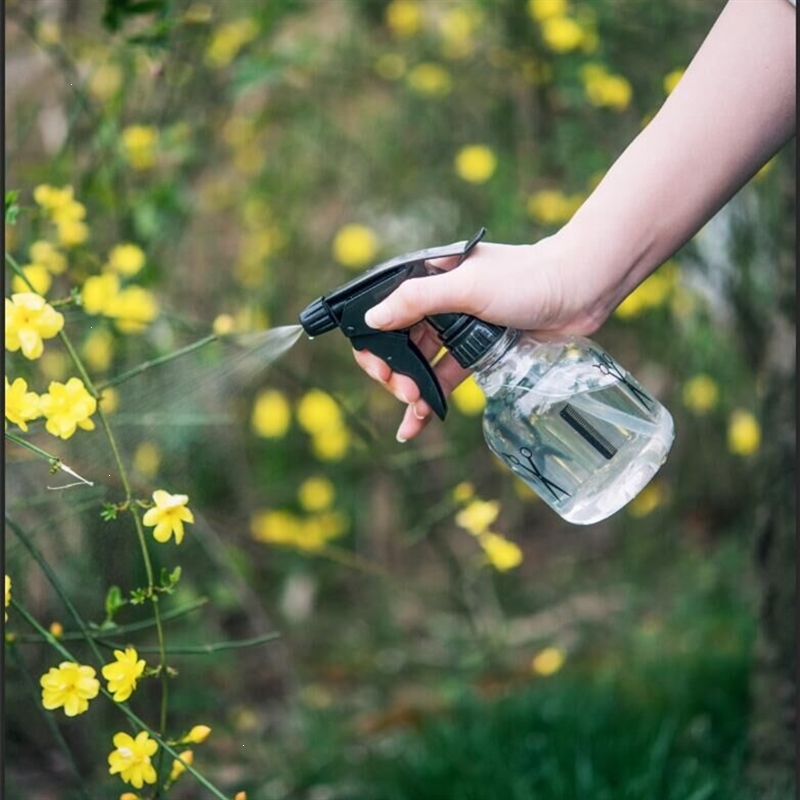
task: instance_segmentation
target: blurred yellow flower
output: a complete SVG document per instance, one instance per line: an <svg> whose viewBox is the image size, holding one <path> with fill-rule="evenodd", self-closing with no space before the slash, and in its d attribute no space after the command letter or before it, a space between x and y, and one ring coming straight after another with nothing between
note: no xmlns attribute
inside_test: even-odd
<svg viewBox="0 0 800 800"><path fill-rule="evenodd" d="M139 286L129 286L121 291L117 297L112 307L112 312L108 315L113 317L118 330L124 333L139 333L145 330L148 324L154 320L158 314L158 304L152 292Z"/></svg>
<svg viewBox="0 0 800 800"><path fill-rule="evenodd" d="M682 396L684 405L689 409L699 415L704 414L716 407L719 399L719 387L715 380L706 374L698 374L687 380L683 387Z"/></svg>
<svg viewBox="0 0 800 800"><path fill-rule="evenodd" d="M215 68L222 68L228 66L236 57L244 46L254 40L259 35L259 24L253 17L243 17L220 25L214 33L205 52L205 60L208 65Z"/></svg>
<svg viewBox="0 0 800 800"><path fill-rule="evenodd" d="M242 790L243 791L238 791L234 796L233 800L247 800L247 796L246 792Z"/></svg>
<svg viewBox="0 0 800 800"><path fill-rule="evenodd" d="M552 51L562 54L575 50L584 44L586 36L584 28L575 20L565 16L551 16L543 19L540 23L543 40Z"/></svg>
<svg viewBox="0 0 800 800"><path fill-rule="evenodd" d="M109 775L119 774L122 780L138 789L142 788L144 784L152 784L157 782L157 773L150 760L158 750L158 745L156 741L152 740L146 731L140 731L135 738L121 731L113 736L113 743L116 749L108 755Z"/></svg>
<svg viewBox="0 0 800 800"><path fill-rule="evenodd" d="M527 201L527 212L533 220L544 225L554 225L566 223L577 210L585 199L582 194L567 195L559 190L541 190L530 195Z"/></svg>
<svg viewBox="0 0 800 800"><path fill-rule="evenodd" d="M227 313L223 313L214 318L212 325L212 329L213 333L219 336L223 336L232 333L235 328L235 321L234 317Z"/></svg>
<svg viewBox="0 0 800 800"><path fill-rule="evenodd" d="M213 16L213 7L210 3L202 2L194 2L184 11L183 20L186 24L204 24L210 22Z"/></svg>
<svg viewBox="0 0 800 800"><path fill-rule="evenodd" d="M114 247L109 253L107 267L113 272L125 277L130 277L138 273L143 267L145 263L145 255L142 249L137 245L130 243L122 243Z"/></svg>
<svg viewBox="0 0 800 800"><path fill-rule="evenodd" d="M419 32L422 25L422 12L420 3L415 0L392 0L385 8L385 18L387 26L394 35L403 38L409 37Z"/></svg>
<svg viewBox="0 0 800 800"><path fill-rule="evenodd" d="M46 419L45 427L48 432L59 438L68 439L74 434L77 428L84 430L94 430L95 424L90 418L97 408L97 401L87 390L80 378L72 377L65 384L54 381L49 384L48 392L40 397L40 406L42 414Z"/></svg>
<svg viewBox="0 0 800 800"><path fill-rule="evenodd" d="M632 517L639 518L645 517L664 504L667 497L667 492L663 483L659 481L654 481L645 486L636 497L633 498L627 507L628 512Z"/></svg>
<svg viewBox="0 0 800 800"><path fill-rule="evenodd" d="M113 652L116 661L106 664L101 670L103 677L108 681L108 691L113 694L113 699L117 702L124 702L131 696L147 664L144 659L139 659L138 653L134 647L127 647L124 651L116 649Z"/></svg>
<svg viewBox="0 0 800 800"><path fill-rule="evenodd" d="M456 7L446 10L439 21L439 25L442 38L441 51L444 57L450 59L462 59L472 55L475 49L475 42L474 33L481 25L483 16L479 9L472 7Z"/></svg>
<svg viewBox="0 0 800 800"><path fill-rule="evenodd" d="M597 107L607 107L619 111L626 109L630 103L632 95L632 88L629 82L622 76L609 73L602 64L592 63L582 67L580 74L586 96L590 103Z"/></svg>
<svg viewBox="0 0 800 800"><path fill-rule="evenodd" d="M254 539L271 544L286 545L292 545L301 538L302 522L298 517L288 511L280 510L266 510L255 513L251 521L251 533Z"/></svg>
<svg viewBox="0 0 800 800"><path fill-rule="evenodd" d="M351 441L351 436L349 431L342 422L312 434L312 451L319 460L327 462L339 461L347 454Z"/></svg>
<svg viewBox="0 0 800 800"><path fill-rule="evenodd" d="M35 187L33 193L34 200L44 211L51 212L70 205L74 202L74 194L73 187L69 185L62 187L54 187L48 184L40 184Z"/></svg>
<svg viewBox="0 0 800 800"><path fill-rule="evenodd" d="M184 534L184 523L194 523L194 515L187 506L189 499L187 495L173 495L160 489L153 492L152 498L155 506L146 511L142 520L143 524L154 528L153 535L156 540L161 543L166 543L174 533L176 544L181 544Z"/></svg>
<svg viewBox="0 0 800 800"><path fill-rule="evenodd" d="M423 62L414 67L408 74L407 79L409 87L417 93L430 96L445 96L452 90L452 79L449 72L441 65L431 62Z"/></svg>
<svg viewBox="0 0 800 800"><path fill-rule="evenodd" d="M44 296L50 288L52 284L52 279L50 273L44 265L34 263L25 265L21 268L25 277L15 274L12 279L11 286L13 291L19 293L23 293L32 291L37 294Z"/></svg>
<svg viewBox="0 0 800 800"><path fill-rule="evenodd" d="M468 505L456 514L455 521L457 525L475 536L485 533L498 517L500 508L498 501L484 501L477 499L472 499Z"/></svg>
<svg viewBox="0 0 800 800"><path fill-rule="evenodd" d="M265 438L279 438L285 436L291 421L291 411L289 403L283 393L277 390L262 390L256 397L251 416L251 425L256 435Z"/></svg>
<svg viewBox="0 0 800 800"><path fill-rule="evenodd" d="M103 389L98 402L100 407L105 414L112 414L119 408L119 394L114 387L108 387Z"/></svg>
<svg viewBox="0 0 800 800"><path fill-rule="evenodd" d="M678 68L668 73L664 78L663 83L663 87L666 94L670 94L675 88L686 70Z"/></svg>
<svg viewBox="0 0 800 800"><path fill-rule="evenodd" d="M305 511L312 512L322 511L330 508L335 499L335 489L333 484L329 479L322 477L314 476L305 480L300 486L298 492L298 499L301 506Z"/></svg>
<svg viewBox="0 0 800 800"><path fill-rule="evenodd" d="M98 373L106 371L111 364L114 356L113 339L111 332L104 328L94 328L87 336L81 347L81 353L90 369Z"/></svg>
<svg viewBox="0 0 800 800"><path fill-rule="evenodd" d="M385 53L378 57L375 63L375 71L378 76L386 80L399 80L406 72L406 63L404 58L400 55L396 53Z"/></svg>
<svg viewBox="0 0 800 800"><path fill-rule="evenodd" d="M89 77L87 83L87 89L92 97L102 103L106 103L117 94L122 84L123 78L122 70L118 65L107 62L101 63L94 70Z"/></svg>
<svg viewBox="0 0 800 800"><path fill-rule="evenodd" d="M530 16L533 20L539 22L554 17L560 17L565 15L568 10L568 5L567 0L528 0L527 9Z"/></svg>
<svg viewBox="0 0 800 800"><path fill-rule="evenodd" d="M213 729L206 725L195 725L181 741L183 743L192 743L199 744L204 742L209 736Z"/></svg>
<svg viewBox="0 0 800 800"><path fill-rule="evenodd" d="M331 396L319 389L311 389L299 401L296 412L299 425L307 432L313 435L341 424L341 412L339 406Z"/></svg>
<svg viewBox="0 0 800 800"><path fill-rule="evenodd" d="M146 441L140 443L135 450L132 459L132 466L139 474L147 478L152 478L156 476L161 463L161 452L157 445L152 442Z"/></svg>
<svg viewBox="0 0 800 800"><path fill-rule="evenodd" d="M5 297L5 349L14 352L20 349L24 357L30 360L38 359L43 353L43 339L55 338L64 326L64 317L46 302L44 298L32 292L13 293L10 299Z"/></svg>
<svg viewBox="0 0 800 800"><path fill-rule="evenodd" d="M186 770L185 764L192 765L193 763L193 750L184 750L178 754L181 760L173 760L171 769L169 779L172 782L176 781Z"/></svg>
<svg viewBox="0 0 800 800"><path fill-rule="evenodd" d="M122 155L134 170L146 170L155 167L159 134L155 126L133 125L123 129L121 136Z"/></svg>
<svg viewBox="0 0 800 800"><path fill-rule="evenodd" d="M475 380L474 376L470 375L452 392L451 399L455 407L462 413L468 416L474 416L480 414L484 410L486 403L485 395Z"/></svg>
<svg viewBox="0 0 800 800"><path fill-rule="evenodd" d="M119 279L114 273L104 273L86 279L81 290L81 302L85 312L91 315L103 314L109 316L113 314L120 291L120 284Z"/></svg>
<svg viewBox="0 0 800 800"><path fill-rule="evenodd" d="M348 268L357 269L362 269L372 264L378 250L378 242L375 233L368 227L357 224L348 224L339 229L334 238L332 247L333 257L340 264Z"/></svg>
<svg viewBox="0 0 800 800"><path fill-rule="evenodd" d="M758 451L761 443L761 427L755 416L749 411L738 409L730 414L727 433L728 446L731 453L742 456L748 456Z"/></svg>
<svg viewBox="0 0 800 800"><path fill-rule="evenodd" d="M48 629L50 634L56 638L62 638L64 631L62 623L56 620L50 623L50 625Z"/></svg>
<svg viewBox="0 0 800 800"><path fill-rule="evenodd" d="M74 219L65 218L61 221L57 221L57 234L59 243L66 248L74 247L83 243L88 239L89 233L89 228L83 221Z"/></svg>
<svg viewBox="0 0 800 800"><path fill-rule="evenodd" d="M566 654L562 649L554 647L547 647L542 650L532 659L531 666L532 671L542 676L549 676L554 674L560 670L565 662Z"/></svg>
<svg viewBox="0 0 800 800"><path fill-rule="evenodd" d="M474 144L461 148L457 153L455 159L455 170L459 177L470 183L481 184L489 180L495 172L497 164L497 159L493 150L486 145Z"/></svg>
<svg viewBox="0 0 800 800"><path fill-rule="evenodd" d="M453 488L452 493L453 500L457 503L461 504L471 499L474 495L474 487L470 482L462 481Z"/></svg>
<svg viewBox="0 0 800 800"><path fill-rule="evenodd" d="M22 378L16 378L11 385L5 376L5 419L13 424L18 425L23 432L28 430L27 422L37 418L41 415L39 395L33 392L28 392L27 382Z"/></svg>
<svg viewBox="0 0 800 800"><path fill-rule="evenodd" d="M67 269L67 260L65 255L59 251L51 242L44 240L37 240L29 247L29 255L31 262L44 267L54 275L61 274Z"/></svg>
<svg viewBox="0 0 800 800"><path fill-rule="evenodd" d="M62 707L66 716L71 717L84 713L88 708L89 701L98 695L100 687L99 681L95 678L96 672L92 667L64 660L58 667L51 667L48 672L40 678L40 684L42 688L42 703L45 709L52 710Z"/></svg>
<svg viewBox="0 0 800 800"><path fill-rule="evenodd" d="M497 534L488 531L478 535L478 541L485 554L488 561L497 571L504 572L517 567L523 560L522 551L516 544Z"/></svg>
<svg viewBox="0 0 800 800"><path fill-rule="evenodd" d="M676 269L673 262L668 262L650 276L625 298L615 310L614 315L622 319L627 319L635 317L646 311L664 304L672 295L676 282Z"/></svg>
<svg viewBox="0 0 800 800"><path fill-rule="evenodd" d="M5 595L4 608L6 609L9 607L11 600L12 580L8 574L5 574ZM7 610L5 613L5 620L7 621L8 617Z"/></svg>

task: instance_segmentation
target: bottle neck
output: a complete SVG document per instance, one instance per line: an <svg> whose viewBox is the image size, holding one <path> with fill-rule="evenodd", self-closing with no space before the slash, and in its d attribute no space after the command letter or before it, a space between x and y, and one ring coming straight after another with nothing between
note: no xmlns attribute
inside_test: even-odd
<svg viewBox="0 0 800 800"><path fill-rule="evenodd" d="M479 375L488 375L501 361L508 351L516 345L520 337L520 331L513 328L507 328L500 337L492 346L471 368Z"/></svg>

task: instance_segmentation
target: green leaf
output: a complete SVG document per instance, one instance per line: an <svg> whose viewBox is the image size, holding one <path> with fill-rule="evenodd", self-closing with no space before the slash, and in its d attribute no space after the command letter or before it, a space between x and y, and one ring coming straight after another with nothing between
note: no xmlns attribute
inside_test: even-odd
<svg viewBox="0 0 800 800"><path fill-rule="evenodd" d="M100 514L101 518L105 521L110 521L116 519L118 515L118 509L116 505L111 503L104 503Z"/></svg>
<svg viewBox="0 0 800 800"><path fill-rule="evenodd" d="M20 209L17 201L19 193L17 190L7 190L5 193L5 223L9 225L15 225Z"/></svg>
<svg viewBox="0 0 800 800"><path fill-rule="evenodd" d="M126 602L123 598L120 588L113 584L108 590L105 601L105 609L107 620L105 621L110 622L116 613Z"/></svg>

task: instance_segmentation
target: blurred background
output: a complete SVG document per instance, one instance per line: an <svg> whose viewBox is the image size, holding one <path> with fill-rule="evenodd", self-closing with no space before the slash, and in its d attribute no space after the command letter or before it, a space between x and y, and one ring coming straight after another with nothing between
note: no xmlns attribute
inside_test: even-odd
<svg viewBox="0 0 800 800"><path fill-rule="evenodd" d="M722 0L231 0L7 0L6 5L5 187L19 193L4 247L48 301L62 300L68 333L98 385L216 333L220 338L109 389L102 399L139 499L158 489L187 494L195 517L182 544L151 547L157 569L182 566L181 580L163 603L170 646L228 645L171 656L170 725L176 731L202 723L212 728L193 765L226 793L266 800L722 799L793 796L794 536L795 144L778 154L690 243L629 297L595 338L671 410L677 437L666 466L634 502L605 523L582 528L563 522L497 461L482 442L480 391L469 381L455 394L448 417L405 446L394 441L403 408L359 371L341 334L292 341L298 313L308 302L375 263L406 251L463 240L485 224L490 242L530 243L560 228L670 92L723 6ZM6 442L6 514L36 545L85 619L102 624L109 586L127 594L146 580L131 524L101 518L102 507L125 497L100 429L58 441L32 421L26 437L94 483L56 491L46 463L12 442ZM38 677L61 659L9 608L4 676L5 788L10 798L115 797L127 788L106 767L111 736L125 722L110 703L98 701L81 717L43 722ZM68 641L75 628L62 602L13 529L5 530L5 564L17 601ZM63 345L54 339L35 362L6 352L6 375L40 392L75 373ZM130 701L138 714L157 724L158 685L148 679ZM84 211L58 216L42 187L67 188ZM126 605L111 623L130 626L148 619L147 607ZM178 799L208 796L188 774L169 793ZM126 635L143 654L155 642L151 627ZM108 312L109 274L125 311ZM26 288L6 266L6 296ZM246 645L274 631L275 642Z"/></svg>

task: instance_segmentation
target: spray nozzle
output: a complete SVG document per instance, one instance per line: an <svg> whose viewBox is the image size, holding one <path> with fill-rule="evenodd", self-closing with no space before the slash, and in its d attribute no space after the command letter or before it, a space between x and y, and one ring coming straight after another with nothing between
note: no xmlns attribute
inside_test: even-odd
<svg viewBox="0 0 800 800"><path fill-rule="evenodd" d="M388 363L394 371L412 378L419 388L422 397L441 419L446 416L446 401L432 367L411 339L409 329L381 331L369 327L364 320L366 312L385 298L408 279L426 276L433 271L425 262L438 258L460 256L459 264L463 262L487 231L482 227L471 240L404 254L377 265L349 282L315 300L300 313L299 322L311 338L338 326L356 350L368 350ZM464 367L473 364L506 329L482 321L464 313L444 313L430 316L428 320L438 332L443 343Z"/></svg>

